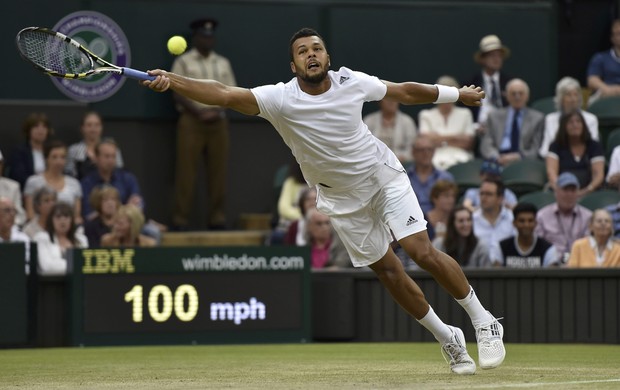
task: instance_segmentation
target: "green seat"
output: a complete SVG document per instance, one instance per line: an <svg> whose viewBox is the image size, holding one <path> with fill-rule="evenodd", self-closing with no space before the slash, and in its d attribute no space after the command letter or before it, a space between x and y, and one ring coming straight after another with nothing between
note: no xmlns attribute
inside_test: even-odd
<svg viewBox="0 0 620 390"><path fill-rule="evenodd" d="M589 108L588 111L597 116L600 122L608 123L613 122L620 122L620 97L608 97L606 98L601 98L592 103Z"/></svg>
<svg viewBox="0 0 620 390"><path fill-rule="evenodd" d="M581 198L578 203L587 208L593 211L593 210L606 207L620 202L620 192L616 190L603 189L588 194Z"/></svg>
<svg viewBox="0 0 620 390"><path fill-rule="evenodd" d="M530 106L530 107L539 111L543 113L543 114L547 114L552 112L557 111L557 109L554 100L554 96L549 96L551 97L547 97L541 98L533 102Z"/></svg>
<svg viewBox="0 0 620 390"><path fill-rule="evenodd" d="M503 170L501 175L505 185L515 193L518 197L527 193L535 191L539 191L544 188L548 181L545 163L541 160L535 159L523 159L514 162L506 166Z"/></svg>
<svg viewBox="0 0 620 390"><path fill-rule="evenodd" d="M606 160L609 164L613 150L616 146L620 145L620 127L619 127L612 130L607 137L605 145L606 156Z"/></svg>
<svg viewBox="0 0 620 390"><path fill-rule="evenodd" d="M453 175L455 182L458 185L460 196L468 189L474 187L479 187L481 183L480 175L480 171L483 161L482 159L474 159L467 162L455 164L446 170Z"/></svg>
<svg viewBox="0 0 620 390"><path fill-rule="evenodd" d="M600 141L605 149L609 142L608 139L614 129L620 127L620 97L608 97L596 100L589 108L589 112L597 116L599 123Z"/></svg>
<svg viewBox="0 0 620 390"><path fill-rule="evenodd" d="M548 191L536 191L525 194L518 198L518 203L529 203L533 204L540 210L545 206L553 203L556 201L553 193Z"/></svg>

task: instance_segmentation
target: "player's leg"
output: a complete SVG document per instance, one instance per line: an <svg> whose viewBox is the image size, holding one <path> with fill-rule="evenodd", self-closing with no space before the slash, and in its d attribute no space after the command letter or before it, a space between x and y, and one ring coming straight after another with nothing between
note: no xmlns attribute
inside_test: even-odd
<svg viewBox="0 0 620 390"><path fill-rule="evenodd" d="M411 315L418 320L422 319L429 311L429 305L424 296L423 292L405 271L400 260L389 246L388 251L381 259L374 263L368 266L374 271L381 282L400 306ZM449 333L446 328L443 332L445 336ZM441 334L441 328L437 331Z"/></svg>
<svg viewBox="0 0 620 390"><path fill-rule="evenodd" d="M476 330L479 354L479 361L482 368L495 368L501 364L505 356L505 351L502 340L503 334L503 329L501 325L481 304L458 263L448 255L435 249L432 245L425 230L426 224L424 220L424 216L406 175L403 174L386 185L376 197L373 207L381 214L404 250L421 268L429 272L445 290L449 292L466 311L470 317Z"/></svg>
<svg viewBox="0 0 620 390"><path fill-rule="evenodd" d="M461 329L447 325L439 318L426 300L422 291L419 287L409 276L405 271L400 261L390 246L388 252L378 261L369 266L377 275L382 284L390 293L396 302L422 325L429 330L440 343L442 347L442 353L452 371L458 374L475 374L476 367L474 362L467 352L464 335Z"/></svg>
<svg viewBox="0 0 620 390"><path fill-rule="evenodd" d="M388 244L391 239L391 234L378 215L367 208L353 212L348 212L344 217L332 213L331 218L332 224L347 250L354 266L358 267L369 266L377 275L381 282L394 298L399 305L429 330L442 345L442 352L448 361L453 372L461 374L471 374L475 372L475 364L469 356L465 347L465 341L461 331L457 328L451 327L443 323L428 304L421 289L406 273L400 261ZM322 202L319 196L319 207Z"/></svg>
<svg viewBox="0 0 620 390"><path fill-rule="evenodd" d="M405 252L423 269L431 274L438 283L456 299L465 298L470 291L470 285L460 266L456 261L446 254L434 248L429 238L426 230L409 235L399 240L399 243Z"/></svg>
<svg viewBox="0 0 620 390"><path fill-rule="evenodd" d="M398 241L407 254L423 269L430 273L437 282L454 297L457 302L466 310L476 331L478 345L480 366L485 369L498 367L503 361L505 356L505 350L503 344L503 327L481 304L458 263L451 257L433 247L425 230L402 238Z"/></svg>

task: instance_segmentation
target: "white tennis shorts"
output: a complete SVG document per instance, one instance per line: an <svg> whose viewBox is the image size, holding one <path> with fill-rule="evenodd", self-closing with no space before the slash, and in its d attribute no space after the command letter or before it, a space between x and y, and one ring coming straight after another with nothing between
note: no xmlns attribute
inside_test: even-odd
<svg viewBox="0 0 620 390"><path fill-rule="evenodd" d="M426 229L426 221L406 172L401 168L394 168L384 164L373 174L354 189L341 192L328 188L318 187L317 209L330 217L332 225L344 244L354 266L359 267L367 266L379 260L386 254L389 245L393 239L392 234L398 240Z"/></svg>

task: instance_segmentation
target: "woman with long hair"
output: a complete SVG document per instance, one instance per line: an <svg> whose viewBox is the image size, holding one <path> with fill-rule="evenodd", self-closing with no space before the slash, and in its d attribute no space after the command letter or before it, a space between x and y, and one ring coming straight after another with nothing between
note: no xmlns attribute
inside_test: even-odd
<svg viewBox="0 0 620 390"><path fill-rule="evenodd" d="M544 159L547 155L550 144L555 140L559 127L560 118L563 114L578 110L583 116L592 139L599 141L599 128L598 118L593 114L582 109L583 103L582 88L578 80L567 76L559 80L556 85L556 91L554 100L556 111L548 113L545 117L545 124L543 140L539 152Z"/></svg>
<svg viewBox="0 0 620 390"><path fill-rule="evenodd" d="M115 216L110 233L104 234L101 238L101 247L123 247L146 246L155 246L156 242L153 238L140 234L145 220L144 216L139 208L131 204L120 206Z"/></svg>
<svg viewBox="0 0 620 390"><path fill-rule="evenodd" d="M580 184L579 197L594 191L603 183L604 178L605 162L604 150L600 142L593 140L583 115L578 111L572 111L561 116L559 127L555 140L550 146L546 159L546 169L551 188L555 188L558 176L564 172L572 172L578 179Z"/></svg>
<svg viewBox="0 0 620 390"><path fill-rule="evenodd" d="M22 229L32 240L37 232L45 231L48 216L51 210L57 201L57 195L55 190L46 186L39 189L33 196L33 206L35 213L35 217L30 220Z"/></svg>
<svg viewBox="0 0 620 390"><path fill-rule="evenodd" d="M483 242L478 239L474 233L472 215L471 211L465 207L459 205L453 209L448 218L447 229L444 237L439 237L433 241L433 245L438 249L453 257L463 268L480 267L485 267L490 266L490 260L489 249Z"/></svg>
<svg viewBox="0 0 620 390"><path fill-rule="evenodd" d="M77 227L72 206L66 203L60 202L53 206L46 220L46 230L35 234L34 240L37 244L38 254L38 270L40 275L65 275L67 272L67 256L69 251L74 248L88 248L88 242L85 236L77 231Z"/></svg>

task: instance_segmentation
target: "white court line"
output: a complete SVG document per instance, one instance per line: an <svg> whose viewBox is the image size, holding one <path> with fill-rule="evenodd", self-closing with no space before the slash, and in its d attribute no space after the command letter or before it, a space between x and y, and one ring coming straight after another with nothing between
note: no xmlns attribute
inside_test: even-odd
<svg viewBox="0 0 620 390"><path fill-rule="evenodd" d="M570 385L586 384L605 383L609 383L620 382L620 378L615 379L597 380L570 381L556 382L535 382L531 383L509 384L497 384L477 386L467 386L472 389L503 388L530 388L547 386Z"/></svg>

